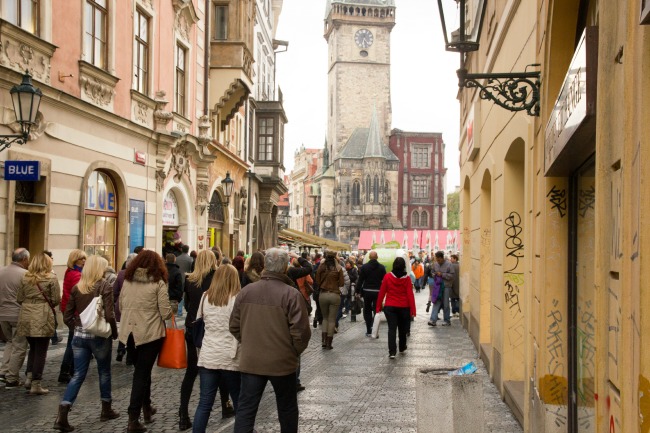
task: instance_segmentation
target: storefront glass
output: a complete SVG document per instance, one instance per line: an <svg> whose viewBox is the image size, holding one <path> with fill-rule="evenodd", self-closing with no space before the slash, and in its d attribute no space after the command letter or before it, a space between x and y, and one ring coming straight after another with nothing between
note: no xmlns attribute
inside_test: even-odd
<svg viewBox="0 0 650 433"><path fill-rule="evenodd" d="M88 182L84 226L84 251L89 255L100 255L108 260L110 265L114 267L117 235L117 216L118 202L113 181L106 173L95 171L90 174Z"/></svg>

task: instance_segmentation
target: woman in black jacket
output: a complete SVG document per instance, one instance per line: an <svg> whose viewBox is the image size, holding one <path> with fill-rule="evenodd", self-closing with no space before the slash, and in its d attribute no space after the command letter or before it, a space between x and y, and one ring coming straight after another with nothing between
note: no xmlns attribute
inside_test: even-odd
<svg viewBox="0 0 650 433"><path fill-rule="evenodd" d="M179 424L179 430L186 430L192 427L189 415L188 407L194 383L198 373L198 358L197 349L194 345L192 337L192 326L197 314L202 295L210 286L214 273L217 268L217 260L215 254L211 251L206 250L199 252L195 261L194 271L186 276L184 288L184 301L187 312L185 326L186 331L185 335L187 351L187 367L181 387L179 415L180 419Z"/></svg>

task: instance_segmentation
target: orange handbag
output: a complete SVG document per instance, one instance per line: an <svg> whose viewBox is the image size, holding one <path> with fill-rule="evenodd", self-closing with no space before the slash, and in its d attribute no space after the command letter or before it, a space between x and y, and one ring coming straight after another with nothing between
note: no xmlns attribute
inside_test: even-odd
<svg viewBox="0 0 650 433"><path fill-rule="evenodd" d="M175 321L174 314L172 314L172 328L166 328L166 338L164 339L162 347L158 357L157 365L162 368L181 369L187 368L187 359L184 333L184 329L177 329Z"/></svg>

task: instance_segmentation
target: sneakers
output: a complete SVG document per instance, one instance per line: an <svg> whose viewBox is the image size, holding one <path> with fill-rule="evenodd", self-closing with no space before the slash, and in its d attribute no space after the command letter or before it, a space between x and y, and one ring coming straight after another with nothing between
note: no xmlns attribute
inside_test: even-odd
<svg viewBox="0 0 650 433"><path fill-rule="evenodd" d="M4 375L0 375L0 382L4 383L8 382L6 380L6 376Z"/></svg>
<svg viewBox="0 0 650 433"><path fill-rule="evenodd" d="M348 317L348 315L346 314L342 314L341 318L342 317L344 319Z"/></svg>
<svg viewBox="0 0 650 433"><path fill-rule="evenodd" d="M451 323L446 321L442 323L442 326L451 326Z"/></svg>
<svg viewBox="0 0 650 433"><path fill-rule="evenodd" d="M426 323L430 326L434 326L433 327L437 326L436 323L437 322L429 321Z"/></svg>
<svg viewBox="0 0 650 433"><path fill-rule="evenodd" d="M369 338L373 337L372 336L372 334L370 333L366 333L365 336Z"/></svg>
<svg viewBox="0 0 650 433"><path fill-rule="evenodd" d="M389 357L389 359L395 359L396 357L396 355L394 354L390 354Z"/></svg>

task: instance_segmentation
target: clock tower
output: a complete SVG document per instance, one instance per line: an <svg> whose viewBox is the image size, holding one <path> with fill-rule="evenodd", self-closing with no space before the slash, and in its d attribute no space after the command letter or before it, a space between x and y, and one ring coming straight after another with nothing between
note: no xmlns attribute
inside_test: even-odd
<svg viewBox="0 0 650 433"><path fill-rule="evenodd" d="M392 119L390 89L390 33L395 24L395 0L327 0L324 36L328 44L328 123L327 138L330 161L334 160L355 129L359 127L368 127L374 108L376 110L383 139L388 142Z"/></svg>
<svg viewBox="0 0 650 433"><path fill-rule="evenodd" d="M323 173L319 176L320 192L320 233L327 238L332 238L351 245L355 250L362 229L400 229L401 225L397 219L398 176L399 160L388 146L391 124L390 69L390 33L395 24L395 0L327 0L324 36L328 44L328 124Z"/></svg>

